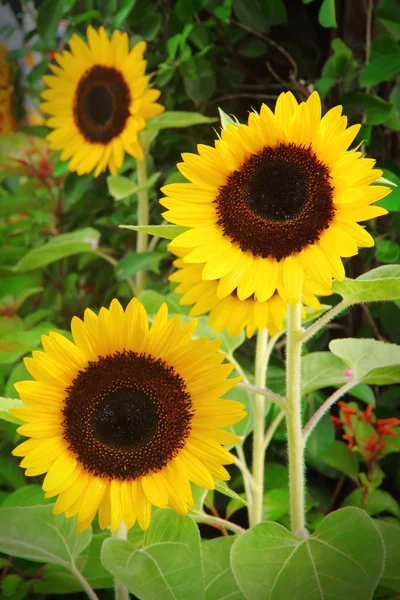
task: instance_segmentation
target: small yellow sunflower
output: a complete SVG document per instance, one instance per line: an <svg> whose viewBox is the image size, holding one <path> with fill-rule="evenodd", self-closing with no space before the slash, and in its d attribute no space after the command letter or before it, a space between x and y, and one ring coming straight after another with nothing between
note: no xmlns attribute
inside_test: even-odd
<svg viewBox="0 0 400 600"><path fill-rule="evenodd" d="M142 58L146 47L145 42L139 42L129 51L128 34L114 31L110 40L102 26L97 32L90 25L87 31L88 45L75 33L70 40L70 50L54 56L59 65L49 65L54 74L43 78L48 88L41 94L45 101L41 106L42 110L51 115L46 124L55 130L48 135L51 150L62 151L61 160L70 160L69 169L81 175L95 170L96 177L108 167L113 175L122 166L125 151L138 159L143 160L143 153L137 134L145 128L145 121L162 113L165 108L156 102L160 95L160 91L149 88L149 78L146 74L146 61Z"/></svg>
<svg viewBox="0 0 400 600"><path fill-rule="evenodd" d="M225 297L220 299L218 295L219 280L202 280L203 263L187 264L183 259L184 253L181 253L180 257L173 262L177 269L168 279L179 284L174 291L182 296L179 303L183 305L193 305L189 314L194 317L209 312L209 322L216 334L227 328L229 336L236 335L245 329L247 337L252 337L257 330L267 329L270 335L274 336L283 330L285 318L287 314L287 305L277 292L266 301L261 303L252 296L243 301L239 300L235 291ZM326 290L320 289L310 280L306 280L303 291L302 302L306 305L319 310L321 306L319 301L315 294L330 294ZM305 315L303 310L303 319Z"/></svg>
<svg viewBox="0 0 400 600"><path fill-rule="evenodd" d="M58 496L54 509L54 514L77 515L79 531L84 531L91 523L98 511L100 527L116 530L123 519L129 529L137 521L144 530L149 526L152 506L169 507L184 515L193 507L190 481L208 489L214 488L214 479L230 479L223 464L233 463L233 456L220 445L236 443L240 438L220 429L236 423L245 416L242 405L234 401L220 399L239 379L228 378L233 366L223 363L224 355L217 352L220 343L202 338L191 340L196 324L195 319L183 327L179 315L169 321L166 305L161 306L149 330L146 311L140 302L133 298L125 312L117 300L112 301L109 309L101 309L98 316L87 308L83 321L74 316L71 327L75 344L53 331L42 339L44 352L36 351L24 363L35 380L19 382L15 386L26 406L12 413L28 423L19 428L19 434L31 437L14 450L15 455L25 457L21 463L29 477L46 473L43 485L47 497Z"/></svg>
<svg viewBox="0 0 400 600"><path fill-rule="evenodd" d="M183 154L178 168L191 183L166 185L162 191L168 196L160 201L169 210L163 214L168 221L191 228L173 240L171 249L191 248L183 260L188 263L204 263L202 274L204 280L219 280L219 297L229 296L235 288L240 301L254 295L259 302L266 302L277 290L283 299L293 305L300 299L306 276L326 288L331 288L332 277L342 281L345 274L341 258L355 255L360 247L373 246L374 240L359 222L385 214L387 210L372 205L391 191L383 186L369 186L383 173L373 168L376 161L363 157L361 152L347 150L361 126L347 127L347 118L341 115L341 106L331 109L321 119L321 103L317 92L312 93L306 102L298 104L291 92L279 95L274 113L264 104L259 115L251 112L247 125L228 125L214 147L198 145L199 155Z"/></svg>

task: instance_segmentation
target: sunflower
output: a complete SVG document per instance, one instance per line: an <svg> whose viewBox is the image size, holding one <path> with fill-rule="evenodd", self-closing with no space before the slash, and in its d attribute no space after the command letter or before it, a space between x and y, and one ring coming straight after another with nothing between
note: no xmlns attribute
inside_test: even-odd
<svg viewBox="0 0 400 600"><path fill-rule="evenodd" d="M235 291L220 300L218 293L219 282L215 280L202 280L203 263L188 264L183 259L185 253L181 252L179 258L173 262L177 270L169 276L170 281L179 283L174 292L183 295L179 302L182 306L194 304L189 314L194 317L209 312L209 322L216 334L227 328L229 336L236 335L245 329L247 337L252 337L257 330L267 329L270 335L274 336L284 329L284 320L287 314L287 305L277 292L266 301L261 303L252 296L243 301L239 300ZM319 301L315 294L329 294L329 290L319 289L311 280L306 280L304 287L302 299L304 304L318 310L321 306ZM303 309L303 318L305 318L305 313Z"/></svg>
<svg viewBox="0 0 400 600"><path fill-rule="evenodd" d="M306 277L325 287L331 288L332 278L343 280L345 273L341 258L356 255L359 247L371 247L375 241L359 222L385 214L386 210L373 204L388 194L390 189L380 185L370 186L383 173L373 168L376 161L364 157L360 151L347 151L360 128L358 124L347 128L347 118L341 115L341 106L331 109L321 119L321 103L317 92L312 93L306 102L299 104L290 92L279 95L274 113L264 104L259 115L254 112L249 115L248 125L228 125L213 147L198 145L198 155L182 154L183 163L178 164L179 171L191 182L166 185L162 190L168 196L160 201L169 210L163 214L168 221L191 228L173 240L172 249L191 248L183 260L188 263L204 263L202 274L204 280L220 280L218 288L220 297L229 296L236 288L238 298L243 301L253 295L260 302L266 302L277 290L283 299L293 305L300 299Z"/></svg>
<svg viewBox="0 0 400 600"><path fill-rule="evenodd" d="M160 95L160 91L149 88L149 77L145 75L146 63L143 57L146 46L145 42L138 42L130 52L127 34L115 30L110 40L102 26L97 32L90 25L87 30L88 45L75 33L70 40L70 51L54 54L58 65L49 65L54 74L43 78L48 88L41 93L45 101L41 106L42 110L51 115L46 124L55 130L48 135L51 149L61 151L61 160L70 160L69 169L80 174L89 173L95 168L96 177L108 167L113 175L122 166L125 151L141 161L144 157L137 133L145 128L145 121L162 113L165 108L156 102Z"/></svg>
<svg viewBox="0 0 400 600"><path fill-rule="evenodd" d="M46 475L42 484L48 498L58 495L53 512L77 517L79 531L84 531L91 523L98 511L100 527L116 530L123 519L129 529L137 520L142 529L147 529L151 516L151 506L169 507L184 515L193 507L190 481L208 489L214 489L214 479L230 479L223 464L233 463L233 456L220 444L233 444L240 440L234 434L220 429L236 423L245 416L242 405L234 401L220 399L239 379L227 378L233 367L223 363L224 355L218 352L219 342L200 338L191 341L196 325L195 319L183 327L179 315L169 320L166 305L161 306L149 330L147 313L138 299L132 299L125 312L117 300L112 301L109 309L101 309L98 316L87 308L83 321L74 316L71 327L75 344L54 331L42 338L44 352L36 351L24 363L35 380L19 382L15 386L26 407L12 411L25 422L18 430L21 435L31 437L14 450L15 455L25 457L21 463L28 476Z"/></svg>

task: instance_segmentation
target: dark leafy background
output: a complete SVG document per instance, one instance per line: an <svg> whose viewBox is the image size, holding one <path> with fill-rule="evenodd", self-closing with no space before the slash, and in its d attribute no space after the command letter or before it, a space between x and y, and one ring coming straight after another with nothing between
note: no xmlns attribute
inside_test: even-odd
<svg viewBox="0 0 400 600"><path fill-rule="evenodd" d="M132 43L144 38L148 42L147 61L167 110L196 112L217 119L218 107L244 121L251 107L257 110L264 101L272 107L280 92L290 90L303 101L315 87L322 97L325 109L341 103L351 122L363 122L357 141L369 156L374 156L388 179L400 185L400 4L394 0L180 0L171 3L165 0L37 0L24 10L37 10L36 32L27 35L26 46L9 54L16 82L17 116L24 118L23 95L37 99L52 51L63 48L74 31L84 35L88 24L127 31ZM126 302L131 296L129 280L141 267L148 271L148 289L141 297L151 313L166 298L173 313L177 311L177 300L167 279L173 264L162 239L144 256L135 255L135 232L119 229L121 223L136 224L135 162L128 158L120 174L130 181L72 175L56 155L47 156L43 139L47 128L26 126L10 137L0 137L0 395L15 399L14 382L27 376L21 358L40 345L40 336L52 329L67 331L72 315L81 315L86 305L96 309L116 297ZM372 467L359 453L350 451L328 417L322 420L308 444L308 526L314 530L325 514L344 505L361 506L372 516L381 515L393 528L400 518L399 437L390 437L391 450ZM0 599L63 597L59 593L70 592L78 599L80 587L64 565L15 553L24 558L0 557L2 576ZM217 121L184 128L161 129L153 140L148 167L154 182L151 194L151 223L162 223L159 188L164 182L181 181L175 167L182 152L195 151L197 143L212 143L220 126ZM371 337L400 344L400 302L353 306L307 346L308 354L325 351L330 339L341 337ZM366 249L346 263L347 276L354 277L376 267L400 262L400 190L396 188L382 203L391 213L367 225L376 239L376 248ZM4 507L43 504L39 478L27 480L10 452L19 439L14 422L0 421L0 501ZM287 470L285 464L285 433L279 428L268 451L266 473L265 518L288 525ZM353 401L359 415L371 403L378 418L394 417L400 405L400 388L361 384L346 401ZM320 374L317 386L308 388L304 395L304 413L311 414L340 380L335 380L335 361L320 354L311 357L312 370ZM79 559L85 556L84 573L103 599L112 598L112 580L98 560L100 546L105 536L95 527L94 537ZM50 185L44 185L43 178L10 168L10 156L21 158L21 144L40 152L51 167ZM240 501L218 493L208 495L205 506L247 527L246 513ZM283 348L279 342L268 373L269 386L280 393L284 387ZM373 597L390 600L400 593L399 580L388 573ZM39 52L40 60L22 84L20 62L28 50ZM249 340L237 352L237 357L250 371L255 341ZM69 20L65 39L57 39L56 33L60 19ZM233 469L231 488L242 494L242 480ZM220 535L214 528L200 526L205 539ZM48 519L45 507L35 507L25 520L32 523L39 508ZM60 243L55 241L60 234L70 234ZM204 565L211 552L204 546ZM361 447L367 433L358 432ZM248 436L244 448L247 454L252 436ZM392 540L392 529L381 531ZM31 154L27 162L40 160ZM335 303L338 297L332 296L327 303ZM9 30L1 29L3 39Z"/></svg>

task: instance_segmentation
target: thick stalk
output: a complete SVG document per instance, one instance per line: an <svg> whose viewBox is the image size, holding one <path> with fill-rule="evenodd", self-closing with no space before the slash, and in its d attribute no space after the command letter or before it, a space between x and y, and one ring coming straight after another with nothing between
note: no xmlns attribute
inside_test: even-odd
<svg viewBox="0 0 400 600"><path fill-rule="evenodd" d="M142 189L138 193L138 201L137 224L140 226L147 226L149 223L149 210L148 189L144 187L147 181L147 176L146 159L142 161L136 160L137 170L137 178L138 186ZM136 247L137 253L142 253L148 251L148 234L142 231L137 231L137 245ZM144 270L137 272L136 279L136 290L138 295L146 286L146 274Z"/></svg>
<svg viewBox="0 0 400 600"><path fill-rule="evenodd" d="M301 300L293 307L288 306L287 346L286 350L287 404L286 413L288 448L290 504L291 531L296 534L305 527L304 501L305 491L305 485L304 444L302 436L301 391L301 353L302 341L301 310Z"/></svg>
<svg viewBox="0 0 400 600"><path fill-rule="evenodd" d="M115 600L129 600L129 592L125 584L116 578L115 577L114 586L115 596ZM119 527L111 536L115 539L127 540L127 529L123 520Z"/></svg>
<svg viewBox="0 0 400 600"><path fill-rule="evenodd" d="M254 421L253 438L253 464L252 468L254 483L254 487L252 497L252 505L250 515L250 527L262 521L262 515L264 484L264 461L265 457L264 442L265 418L265 399L264 395L258 393L254 393L253 400L253 417ZM255 385L260 388L265 388L266 375L269 353L267 349L268 333L266 329L258 331L257 337L255 367Z"/></svg>

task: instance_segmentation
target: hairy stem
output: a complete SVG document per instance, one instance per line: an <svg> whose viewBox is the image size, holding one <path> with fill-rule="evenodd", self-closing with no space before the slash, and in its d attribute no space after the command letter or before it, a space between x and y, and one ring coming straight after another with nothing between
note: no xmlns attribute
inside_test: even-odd
<svg viewBox="0 0 400 600"><path fill-rule="evenodd" d="M339 314L348 308L348 304L343 300L335 306L330 310L323 315L310 326L302 332L301 336L301 340L303 343L307 341Z"/></svg>
<svg viewBox="0 0 400 600"><path fill-rule="evenodd" d="M264 444L265 416L265 395L261 391L265 384L269 353L267 349L268 333L266 329L258 331L257 337L255 367L255 379L256 387L261 389L254 394L253 401L253 416L254 420L253 439L253 463L252 467L254 483L254 487L252 497L252 504L250 516L250 525L252 526L262 521L262 509L264 486L264 461L265 457Z"/></svg>
<svg viewBox="0 0 400 600"><path fill-rule="evenodd" d="M137 224L140 226L145 226L149 224L149 207L148 190L145 188L138 192L138 203ZM136 162L137 168L137 177L138 185L141 189L147 183L147 175L146 160L141 161L137 160ZM142 253L148 251L148 234L142 231L137 231L137 245L136 247L137 253ZM137 272L136 279L136 283L137 295L146 287L146 274L144 270Z"/></svg>
<svg viewBox="0 0 400 600"><path fill-rule="evenodd" d="M203 523L216 526L220 529L221 528L225 528L232 531L236 533L242 533L246 530L236 524L222 518L217 517L204 513L200 511L192 510L190 514L196 522Z"/></svg>
<svg viewBox="0 0 400 600"><path fill-rule="evenodd" d="M263 387L243 382L237 383L237 387L250 391L257 395L265 397L274 402L278 406L283 409L285 408L285 398Z"/></svg>
<svg viewBox="0 0 400 600"><path fill-rule="evenodd" d="M301 391L301 351L303 330L301 324L301 300L294 307L288 306L287 349L286 347L287 406L286 417L288 445L289 478L290 498L290 515L292 532L296 534L305 527L305 483L304 444L302 436Z"/></svg>
<svg viewBox="0 0 400 600"><path fill-rule="evenodd" d="M127 588L124 583L122 583L119 579L115 578L114 584L115 596L115 600L129 600L129 592ZM127 529L123 520L119 527L111 536L115 539L127 540Z"/></svg>
<svg viewBox="0 0 400 600"><path fill-rule="evenodd" d="M353 379L342 386L338 389L329 397L325 401L309 420L305 426L302 433L304 444L306 444L308 438L318 423L324 415L329 409L335 403L352 388L360 382L355 379Z"/></svg>

